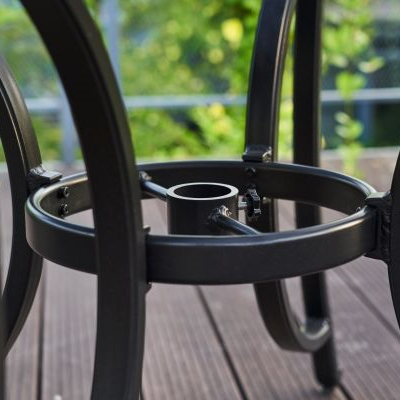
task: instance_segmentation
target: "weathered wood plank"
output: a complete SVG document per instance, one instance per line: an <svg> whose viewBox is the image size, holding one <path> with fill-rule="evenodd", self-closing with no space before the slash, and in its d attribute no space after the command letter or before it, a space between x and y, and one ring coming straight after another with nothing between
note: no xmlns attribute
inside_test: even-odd
<svg viewBox="0 0 400 400"><path fill-rule="evenodd" d="M354 292L375 314L380 323L384 323L394 336L400 339L400 333L391 298L387 269L386 265L382 262L364 257L351 263L351 268L342 268L338 269L339 276L345 281Z"/></svg>
<svg viewBox="0 0 400 400"><path fill-rule="evenodd" d="M382 324L381 314L377 313L377 308L370 307L380 300L380 309L384 309L393 320L392 308L389 302L389 290L387 284L387 276L381 262L362 258L337 269L328 272L329 289L331 296L332 310L340 364L345 372L343 378L343 384L354 399L368 399L372 398L387 399L397 399L400 391L400 383L396 377L400 368L400 344L397 334L386 324ZM286 201L281 203L282 226L286 228L293 225L293 210ZM364 295L360 295L360 290L355 290L355 282L364 282L369 281L369 287ZM330 219L334 214L330 212L325 212L325 219ZM369 298L370 302L365 302L365 297ZM383 274L378 276L379 269ZM364 284L358 284L359 289Z"/></svg>
<svg viewBox="0 0 400 400"><path fill-rule="evenodd" d="M38 387L39 377L39 356L40 324L41 321L40 316L41 303L42 299L40 285L39 291L26 323L21 333L9 354L6 361L6 399L12 400L17 399L36 400L39 389Z"/></svg>
<svg viewBox="0 0 400 400"><path fill-rule="evenodd" d="M240 399L239 392L210 326L193 287L183 287L156 285L148 294L148 312L146 334L145 367L143 381L143 392L146 400L166 399L202 399L207 398L230 399ZM96 277L72 271L53 265L47 265L45 321L43 349L43 399L52 399L58 395L64 400L84 399L89 398L93 367L96 309ZM151 225L155 231L163 229L164 221L157 207L145 206L145 221Z"/></svg>
<svg viewBox="0 0 400 400"><path fill-rule="evenodd" d="M42 399L48 399L61 398L62 400L85 399L90 398L90 392L93 368L96 314L96 277L71 270L49 263L46 266L44 322L43 342L42 391Z"/></svg>
<svg viewBox="0 0 400 400"><path fill-rule="evenodd" d="M252 287L248 284L234 287L203 287L204 292L221 331L228 349L231 354L238 372L250 399L272 399L276 400L315 399L327 398L332 399L345 399L340 390L336 390L332 393L322 393L312 379L312 373L308 355L282 351L272 340L264 327L258 311Z"/></svg>
<svg viewBox="0 0 400 400"><path fill-rule="evenodd" d="M221 348L206 317L193 287L183 286L174 287L161 285L155 285L149 295L148 303L145 363L143 382L143 391L146 400L167 399L241 399L240 394L236 384L223 356Z"/></svg>
<svg viewBox="0 0 400 400"><path fill-rule="evenodd" d="M223 353L195 291L194 287L178 285L154 285L148 295L145 358L144 366L143 387L144 396L146 400L166 399L237 399L241 398L235 381L224 358ZM160 203L155 207L153 202L153 207L145 209L144 219L152 228L152 233L165 233L166 229L165 216L165 211Z"/></svg>
<svg viewBox="0 0 400 400"><path fill-rule="evenodd" d="M91 388L94 360L97 303L97 278L92 275L74 271L46 261L45 297L43 337L43 361L41 382L42 388L42 399L60 399L64 400L83 399L89 399ZM90 211L78 214L72 218L74 222L87 225L92 225L92 215Z"/></svg>

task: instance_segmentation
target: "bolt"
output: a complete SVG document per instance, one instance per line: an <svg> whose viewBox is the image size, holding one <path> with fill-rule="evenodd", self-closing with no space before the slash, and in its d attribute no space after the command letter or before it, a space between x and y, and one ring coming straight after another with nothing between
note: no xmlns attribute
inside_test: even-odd
<svg viewBox="0 0 400 400"><path fill-rule="evenodd" d="M272 161L273 156L273 152L272 147L269 147L266 152L265 155L265 161L270 161L268 162Z"/></svg>
<svg viewBox="0 0 400 400"><path fill-rule="evenodd" d="M245 172L247 176L247 177L251 178L255 176L257 173L257 172L256 168L252 167L247 167L246 169L245 167Z"/></svg>
<svg viewBox="0 0 400 400"><path fill-rule="evenodd" d="M271 200L271 199L265 196L263 196L262 199L262 204L265 205L266 205L270 204Z"/></svg>
<svg viewBox="0 0 400 400"><path fill-rule="evenodd" d="M145 171L140 171L139 174L139 180L142 182L147 181L151 181L152 179L150 175Z"/></svg>
<svg viewBox="0 0 400 400"><path fill-rule="evenodd" d="M59 209L59 215L62 217L64 217L68 215L69 213L69 208L67 204L62 204Z"/></svg>
<svg viewBox="0 0 400 400"><path fill-rule="evenodd" d="M61 198L68 198L70 194L69 188L66 186L62 187L58 190L58 197Z"/></svg>

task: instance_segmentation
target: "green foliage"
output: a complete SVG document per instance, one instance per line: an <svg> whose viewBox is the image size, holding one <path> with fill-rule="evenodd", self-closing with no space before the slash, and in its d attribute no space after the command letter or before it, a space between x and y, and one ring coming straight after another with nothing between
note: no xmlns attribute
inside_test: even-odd
<svg viewBox="0 0 400 400"><path fill-rule="evenodd" d="M212 1L186 0L176 3L163 0L148 1L142 0L134 4L122 2L124 8L123 31L123 61L124 91L128 94L177 94L222 92L238 94L247 92L249 69L260 2L249 0ZM323 73L335 73L337 89L345 101L344 112L350 120L343 124L343 118L338 117L335 131L340 139L345 165L349 167L355 164L356 148L361 148L360 141L362 126L354 117L352 102L355 92L366 86L366 74L372 73L383 65L382 59L375 57L371 49L373 34L370 0L332 0L327 2L323 39ZM234 107L226 108L221 105L214 104L209 107L198 108L182 111L179 118L172 112L165 111L158 121L168 127L177 127L165 136L159 144L165 147L161 150L156 150L151 140L142 140L142 132L150 132L143 119L137 117L131 129L137 132L135 142L137 154L143 157L159 156L182 157L192 155L229 155L240 154L243 144L245 111ZM280 153L286 157L290 156L292 129L292 109L293 60L289 49L285 68L280 115ZM176 132L184 132L189 138L197 141L197 147L189 140L179 142L180 151L176 147ZM154 132L152 136L156 137L160 133Z"/></svg>
<svg viewBox="0 0 400 400"><path fill-rule="evenodd" d="M342 155L344 166L344 170L350 174L361 177L361 173L357 167L357 160L362 150L362 146L359 140L363 130L361 122L354 119L344 112L338 112L335 117L338 124L336 127L336 133L342 138L342 142L339 146L339 150Z"/></svg>
<svg viewBox="0 0 400 400"><path fill-rule="evenodd" d="M235 94L246 94L255 31L261 2L257 0L182 0L178 1L160 0L120 0L119 4L122 10L119 21L121 29L120 52L124 94L131 96L159 94L173 95L218 93ZM220 104L177 110L135 110L128 113L137 155L142 158L183 158L197 156L230 156L242 153L244 138L245 111L243 107L225 107ZM341 139L343 148L349 148L346 158L354 158L363 126L355 119L351 102L355 92L365 86L365 75L376 71L384 63L371 52L373 32L370 0L327 0L326 15L323 37L323 72L336 74L336 86L346 102L344 109L336 117L336 133ZM16 76L25 97L58 96L59 89L54 70L39 38L17 0L6 1L0 0L0 47ZM290 49L285 68L280 114L280 153L289 156L291 146L292 124L292 109L293 60ZM34 124L40 139L45 158L59 157L60 130L52 119L35 118ZM101 0L84 0L94 18L99 19L101 12Z"/></svg>
<svg viewBox="0 0 400 400"><path fill-rule="evenodd" d="M33 26L17 1L14 1L9 4L0 4L1 9L0 16L0 44L1 54L4 55L18 81L19 85L22 89L25 96L30 97L35 97L39 92L41 96L48 96L54 94L57 90L56 74L45 49Z"/></svg>
<svg viewBox="0 0 400 400"><path fill-rule="evenodd" d="M143 148L147 151L138 154L143 158L164 159L171 157L174 158L183 158L204 153L205 149L201 142L196 136L194 132L175 122L165 111L155 110L138 110L129 114L131 126L136 127L140 126L141 129L132 129L134 142L140 144L139 148Z"/></svg>
<svg viewBox="0 0 400 400"><path fill-rule="evenodd" d="M186 0L176 3L163 0L150 1L139 1L134 4L123 2L122 69L124 80L124 92L129 95L154 94L203 94L219 92L230 94L241 94L247 91L250 62L252 54L254 35L257 24L260 2L251 0L216 0L212 1ZM140 158L167 153L171 157L189 155L237 155L243 151L245 111L242 107L225 107L220 104L212 104L208 107L198 107L187 110L181 110L180 118L176 118L176 113L165 111L160 119L167 127L176 126L174 132L168 132L161 143L165 147L156 152L150 140L142 140L143 132L148 130L143 119L136 118L132 128L135 139L136 152ZM285 129L283 148L288 152L291 123L290 119L291 101L290 96L292 79L289 70L292 64L290 56L287 63L288 73L284 83L286 96L281 113L282 119L281 128ZM176 132L182 132L182 128L190 138L198 140L198 146L176 150ZM152 136L156 137L158 133L154 132ZM181 140L180 146L186 146Z"/></svg>
<svg viewBox="0 0 400 400"><path fill-rule="evenodd" d="M366 86L366 75L374 72L383 66L383 59L375 56L372 49L373 30L372 17L370 6L372 0L334 0L329 3L329 9L326 15L326 20L323 32L323 68L325 72L334 69L336 73L336 87L344 101L344 110L335 115L337 125L335 131L341 139L339 149L343 157L345 172L354 175L361 175L355 166L362 147L360 140L363 130L362 122L355 120L354 113L353 99L355 93Z"/></svg>

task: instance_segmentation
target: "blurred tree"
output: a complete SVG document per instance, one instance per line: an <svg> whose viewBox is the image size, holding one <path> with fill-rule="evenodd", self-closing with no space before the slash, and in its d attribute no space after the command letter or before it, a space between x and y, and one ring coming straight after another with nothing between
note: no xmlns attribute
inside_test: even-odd
<svg viewBox="0 0 400 400"><path fill-rule="evenodd" d="M126 94L164 94L207 93L220 92L237 94L246 93L255 30L261 1L257 0L216 0L212 1L186 0L174 3L164 0L141 1L134 3L122 0L123 14L123 63L124 89ZM359 138L362 132L362 124L355 120L352 100L355 92L365 86L365 75L373 72L382 65L382 59L375 57L372 49L373 23L369 0L327 0L323 40L323 73L336 74L336 86L345 101L345 107L336 117L337 126L336 131L347 168L350 171L360 148ZM214 104L209 107L197 107L180 113L164 111L147 111L158 121L152 133L155 143L166 143L164 125L170 119L180 132L197 140L199 145L182 150L176 136L171 134L171 144L156 153L166 156L202 154L240 154L243 146L244 118L245 109ZM289 49L283 86L280 125L280 152L286 156L290 153L292 124L292 57ZM133 112L131 119L138 155L152 155L147 146L151 141L142 137L151 133L142 127L141 119Z"/></svg>
<svg viewBox="0 0 400 400"><path fill-rule="evenodd" d="M241 94L246 92L255 31L261 0L119 0L120 12L122 85L125 95L178 94L201 94L216 93ZM243 145L245 111L243 107L226 107L220 104L212 104L208 107L197 107L181 110L137 110L129 113L137 156L144 158L182 158L197 155L233 155L241 153ZM382 60L375 57L371 51L373 32L372 16L369 5L372 0L327 0L323 58L324 72L336 73L336 85L346 102L345 108L337 117L337 133L345 144L356 149L362 126L354 117L351 102L354 92L365 85L364 75L372 72L381 66ZM0 51L5 55L26 97L57 96L59 90L55 72L39 38L17 0L0 0ZM292 125L292 58L289 50L283 87L280 125L281 153L288 154L290 148ZM57 129L53 121L40 121L35 118L45 156L54 156L54 140ZM93 16L98 20L101 0L85 0Z"/></svg>
<svg viewBox="0 0 400 400"><path fill-rule="evenodd" d="M325 72L332 70L336 73L336 87L344 101L344 109L335 115L336 125L336 133L340 139L339 149L343 156L344 168L349 174L361 176L361 172L357 170L356 161L362 149L360 138L363 132L363 126L361 122L355 119L354 104L353 99L356 92L366 86L367 80L365 76L374 72L383 66L384 60L375 56L372 45L374 35L373 22L373 17L370 6L370 0L335 0L329 2L329 10L326 14L323 36L323 68Z"/></svg>

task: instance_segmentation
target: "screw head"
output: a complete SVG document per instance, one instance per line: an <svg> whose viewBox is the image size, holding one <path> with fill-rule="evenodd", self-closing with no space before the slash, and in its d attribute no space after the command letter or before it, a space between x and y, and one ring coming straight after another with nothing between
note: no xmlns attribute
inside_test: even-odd
<svg viewBox="0 0 400 400"><path fill-rule="evenodd" d="M247 177L251 178L255 176L257 173L257 172L256 168L252 167L247 167L245 168L245 172L247 176Z"/></svg>
<svg viewBox="0 0 400 400"><path fill-rule="evenodd" d="M61 198L68 198L70 194L69 188L66 186L62 187L58 190L58 197Z"/></svg>
<svg viewBox="0 0 400 400"><path fill-rule="evenodd" d="M62 217L64 217L68 215L69 213L69 208L67 204L62 204L59 209L59 215Z"/></svg>

